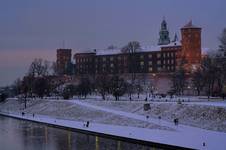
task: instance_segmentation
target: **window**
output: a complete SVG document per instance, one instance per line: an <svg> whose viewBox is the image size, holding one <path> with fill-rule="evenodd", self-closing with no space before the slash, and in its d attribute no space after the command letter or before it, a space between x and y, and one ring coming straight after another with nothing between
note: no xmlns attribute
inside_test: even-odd
<svg viewBox="0 0 226 150"><path fill-rule="evenodd" d="M144 59L144 56L142 55L140 55L140 59Z"/></svg>
<svg viewBox="0 0 226 150"><path fill-rule="evenodd" d="M174 64L174 60L171 60L171 64Z"/></svg>
<svg viewBox="0 0 226 150"><path fill-rule="evenodd" d="M150 67L152 65L152 61L150 61L148 63Z"/></svg>
<svg viewBox="0 0 226 150"><path fill-rule="evenodd" d="M144 62L142 60L140 63L141 66L144 66Z"/></svg>
<svg viewBox="0 0 226 150"><path fill-rule="evenodd" d="M148 68L149 72L152 72L154 70L152 69L154 68L150 67Z"/></svg>
<svg viewBox="0 0 226 150"><path fill-rule="evenodd" d="M161 54L159 52L157 55L157 58L161 58Z"/></svg>
<svg viewBox="0 0 226 150"><path fill-rule="evenodd" d="M148 58L152 58L152 54L150 54L149 53Z"/></svg>
<svg viewBox="0 0 226 150"><path fill-rule="evenodd" d="M106 61L106 57L103 57L102 60L105 61Z"/></svg>
<svg viewBox="0 0 226 150"><path fill-rule="evenodd" d="M157 62L158 65L161 65L161 61L159 59Z"/></svg>
<svg viewBox="0 0 226 150"><path fill-rule="evenodd" d="M114 65L113 62L112 64L111 62L110 67L112 67L113 69Z"/></svg>
<svg viewBox="0 0 226 150"><path fill-rule="evenodd" d="M113 61L114 59L112 55L110 58L110 61Z"/></svg>
<svg viewBox="0 0 226 150"><path fill-rule="evenodd" d="M174 53L171 53L171 57L174 57Z"/></svg>

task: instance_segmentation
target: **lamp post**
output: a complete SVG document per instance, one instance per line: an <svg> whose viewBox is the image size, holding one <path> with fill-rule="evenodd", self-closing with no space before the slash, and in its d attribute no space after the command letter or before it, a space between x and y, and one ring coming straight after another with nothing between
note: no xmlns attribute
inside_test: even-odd
<svg viewBox="0 0 226 150"><path fill-rule="evenodd" d="M149 87L148 86L146 91L146 101L148 97L148 93L149 93ZM150 94L149 95L150 95ZM150 96L149 96L150 97Z"/></svg>
<svg viewBox="0 0 226 150"><path fill-rule="evenodd" d="M97 89L95 89L95 95L97 95Z"/></svg>
<svg viewBox="0 0 226 150"><path fill-rule="evenodd" d="M138 94L138 98L139 100L139 96L140 92L139 94L140 90L139 92L140 88L139 87L137 88Z"/></svg>
<svg viewBox="0 0 226 150"><path fill-rule="evenodd" d="M190 90L191 88L189 84L187 88L188 90L190 96Z"/></svg>

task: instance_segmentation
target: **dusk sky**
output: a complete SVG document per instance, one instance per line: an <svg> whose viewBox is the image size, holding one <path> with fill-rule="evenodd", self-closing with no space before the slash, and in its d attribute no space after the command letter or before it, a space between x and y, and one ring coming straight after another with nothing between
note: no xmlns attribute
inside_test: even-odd
<svg viewBox="0 0 226 150"><path fill-rule="evenodd" d="M180 28L190 20L192 20L194 24L203 28L202 33L202 47L213 49L217 49L219 44L218 39L221 32L226 25L226 0L1 0L0 5L0 86L10 85L16 78L21 77L27 72L29 65L33 59L37 57L54 61L56 58L56 49L62 47L63 39L65 42L65 48L73 48L73 54L77 51L82 51L87 49L104 48L112 44L121 48L130 41L137 40L143 45L156 45L157 43L160 24L164 15L168 24L171 37L176 33L180 36Z"/></svg>

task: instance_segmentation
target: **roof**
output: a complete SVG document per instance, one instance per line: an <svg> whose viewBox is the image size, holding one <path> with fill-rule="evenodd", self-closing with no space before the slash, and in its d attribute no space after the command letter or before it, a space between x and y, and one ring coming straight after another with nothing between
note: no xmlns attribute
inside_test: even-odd
<svg viewBox="0 0 226 150"><path fill-rule="evenodd" d="M172 42L166 45L161 45L161 47L172 47L181 46L182 45L181 42L177 41L176 42Z"/></svg>
<svg viewBox="0 0 226 150"><path fill-rule="evenodd" d="M96 50L96 55L113 55L122 53L121 50L122 49L98 49L100 50Z"/></svg>
<svg viewBox="0 0 226 150"><path fill-rule="evenodd" d="M202 54L205 55L206 55L211 51L210 48L202 48Z"/></svg>
<svg viewBox="0 0 226 150"><path fill-rule="evenodd" d="M193 26L192 20L190 21L183 27L181 28L183 29L187 29L190 28L188 29L192 28L197 29L201 29L201 28L194 25Z"/></svg>
<svg viewBox="0 0 226 150"><path fill-rule="evenodd" d="M181 46L181 43L178 41L170 43L168 45L164 45L150 46L142 46L140 50L137 52L148 52L161 51L161 48L164 47L170 47ZM121 54L124 52L120 51L122 50L118 48L116 49L97 49L96 51L96 55L114 55Z"/></svg>
<svg viewBox="0 0 226 150"><path fill-rule="evenodd" d="M122 54L124 53L120 50L122 49L98 49L100 50L96 50L96 55L113 55ZM161 47L159 46L142 46L140 50L137 51L140 52L147 52L156 51L160 51L161 49Z"/></svg>

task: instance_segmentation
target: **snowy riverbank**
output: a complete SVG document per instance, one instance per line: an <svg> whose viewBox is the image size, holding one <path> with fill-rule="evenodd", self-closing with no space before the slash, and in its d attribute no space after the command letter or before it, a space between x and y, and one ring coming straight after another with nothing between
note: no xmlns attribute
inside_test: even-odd
<svg viewBox="0 0 226 150"><path fill-rule="evenodd" d="M113 101L109 102L85 100L71 100L67 101L59 100L39 100L29 101L27 110L23 110L23 103L17 100L8 100L4 103L0 105L0 110L7 112L16 117L24 117L27 119L33 119L36 121L55 123L65 126L70 126L73 128L83 129L106 134L119 136L153 142L192 148L197 149L224 149L226 146L226 133L211 131L189 126L183 125L176 126L170 121L161 119L161 120L151 116L147 119L145 114L140 113L141 109L136 108L142 106L144 102L128 102L126 106L124 102L115 102ZM86 129L83 125L85 121L90 121L90 127ZM21 116L22 111L29 115ZM32 116L33 112L35 115L34 119ZM206 146L203 146L203 142L205 142ZM138 111L134 111L135 108Z"/></svg>

